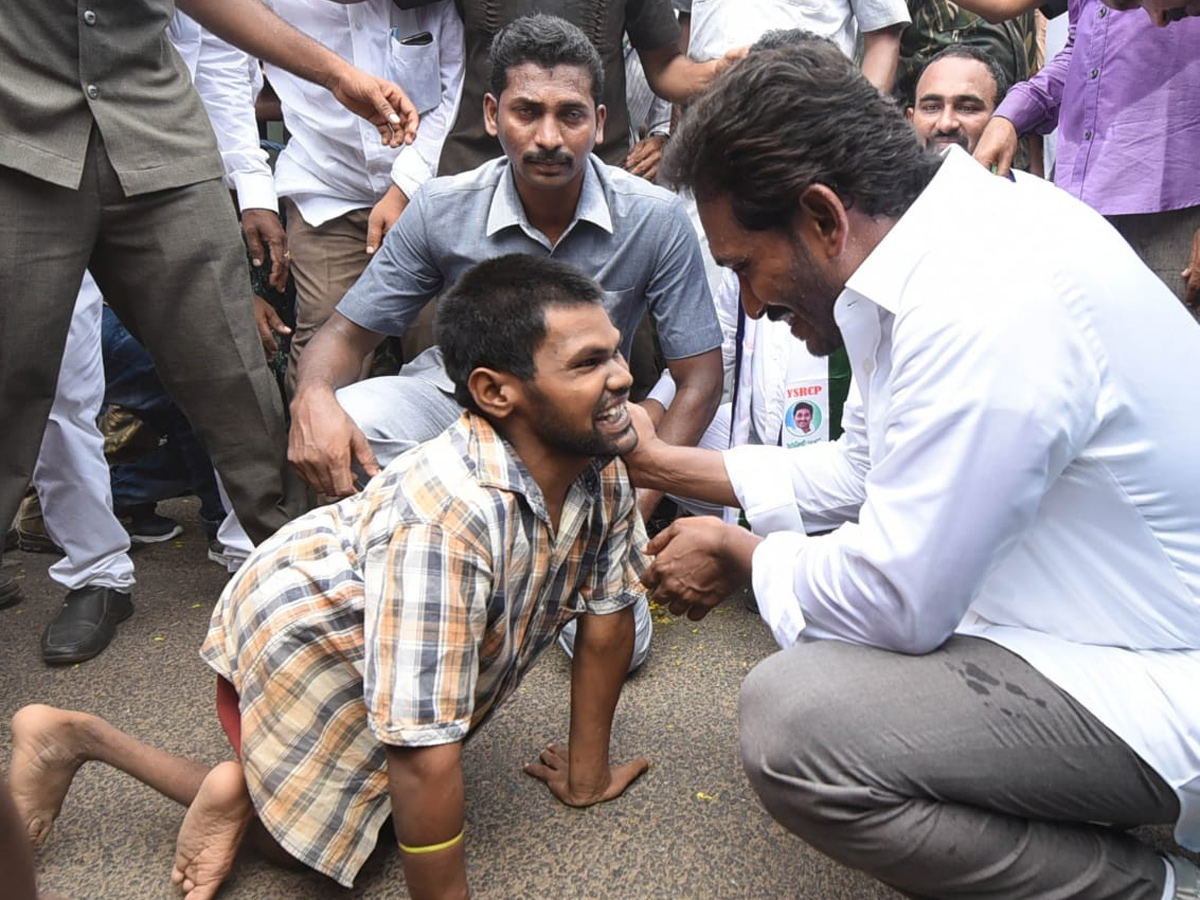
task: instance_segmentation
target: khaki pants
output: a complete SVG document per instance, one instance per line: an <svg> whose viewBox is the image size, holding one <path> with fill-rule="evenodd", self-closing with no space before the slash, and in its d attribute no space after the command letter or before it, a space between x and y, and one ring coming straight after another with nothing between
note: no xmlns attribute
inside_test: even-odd
<svg viewBox="0 0 1200 900"><path fill-rule="evenodd" d="M1164 781L1102 723L1018 656L984 639L956 636L932 654L912 656L834 641L802 643L768 658L747 677L740 698L741 746L746 773L768 811L784 826L827 855L916 897L940 898L1160 900L1167 876L1163 857L1120 829L1136 825L1173 823L1179 814L1178 799Z"/></svg>
<svg viewBox="0 0 1200 900"><path fill-rule="evenodd" d="M370 209L357 209L314 227L304 220L294 202L284 197L282 201L286 213L288 246L292 256L292 270L296 287L296 325L291 341L286 384L289 395L294 394L300 355L317 331L334 312L338 303L363 272L371 258L365 251ZM402 344L404 360L409 360L433 343L432 324L435 304L430 302L406 331ZM371 375L373 357L367 356L360 377Z"/></svg>

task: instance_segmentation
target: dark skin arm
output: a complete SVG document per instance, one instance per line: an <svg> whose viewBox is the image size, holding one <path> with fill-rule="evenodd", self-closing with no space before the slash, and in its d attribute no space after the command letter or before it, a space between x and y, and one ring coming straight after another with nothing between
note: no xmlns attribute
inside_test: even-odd
<svg viewBox="0 0 1200 900"><path fill-rule="evenodd" d="M691 357L669 360L667 366L676 384L676 397L656 428L661 441L686 447L693 447L703 435L720 403L723 375L721 353L719 348ZM638 491L638 505L644 519L648 518L662 498L662 491L651 488Z"/></svg>
<svg viewBox="0 0 1200 900"><path fill-rule="evenodd" d="M291 330L282 320L268 302L258 295L254 295L253 299L254 303L257 328L264 352L269 360L278 350L278 345L275 334L290 334Z"/></svg>
<svg viewBox="0 0 1200 900"><path fill-rule="evenodd" d="M257 58L279 66L306 80L327 87L346 108L370 121L379 130L383 144L396 147L415 139L419 116L411 101L397 85L368 74L344 61L339 56L285 22L258 0L178 0L176 6L213 33Z"/></svg>
<svg viewBox="0 0 1200 900"><path fill-rule="evenodd" d="M369 217L366 250L367 254L374 254L381 244L383 239L398 219L408 205L409 199L397 185L392 184L384 196L373 207Z"/></svg>
<svg viewBox="0 0 1200 900"><path fill-rule="evenodd" d="M671 613L699 620L737 588L750 582L752 553L761 539L746 530L712 517L694 517L677 520L648 543L645 551L655 559L641 578L655 602L666 606ZM650 415L646 411L631 407L631 414L640 439L635 449L624 457L632 481L639 489L639 498L645 488L666 491L726 506L736 506L740 503L732 487L720 452L668 444L656 436Z"/></svg>
<svg viewBox="0 0 1200 900"><path fill-rule="evenodd" d="M639 437L635 450L623 456L632 482L639 490L639 498L644 490L674 493L711 503L736 507L740 504L726 472L720 451L674 445L659 438L649 413L635 405L630 405L630 414Z"/></svg>
<svg viewBox="0 0 1200 900"><path fill-rule="evenodd" d="M412 847L430 847L452 839L462 831L464 823L464 791L461 761L461 742L422 748L387 747L387 770L395 830L400 844ZM465 867L464 841L460 840L452 846L426 853L411 853L400 850L408 893L413 900L463 900L469 896Z"/></svg>
<svg viewBox="0 0 1200 900"><path fill-rule="evenodd" d="M865 33L863 37L864 51L861 69L864 76L882 93L887 94L891 92L894 82L898 64L901 34L905 26L901 24L887 28Z"/></svg>
<svg viewBox="0 0 1200 900"><path fill-rule="evenodd" d="M718 76L747 54L748 47L735 48L719 58L701 63L693 61L682 52L678 44L672 44L650 51L637 51L649 85L656 94L674 103L685 103L692 97L705 89Z"/></svg>
<svg viewBox="0 0 1200 900"><path fill-rule="evenodd" d="M334 391L355 381L360 374L364 358L382 342L383 335L361 327L335 311L305 349L299 365L297 391L291 403L292 424L289 434L288 458L304 480L320 492L335 497L347 496L355 491L351 460L357 459L369 477L378 474L379 467L364 435L337 402Z"/></svg>
<svg viewBox="0 0 1200 900"><path fill-rule="evenodd" d="M525 766L526 773L545 782L552 793L566 805L581 807L613 799L649 768L648 760L640 756L623 765L611 766L609 760L609 743L612 719L632 654L634 642L634 623L632 606L610 615L585 615L579 619L572 672L570 734L568 747L551 743L541 754L541 762Z"/></svg>
<svg viewBox="0 0 1200 900"><path fill-rule="evenodd" d="M290 258L287 252L286 235L277 213L273 210L254 208L248 208L241 211L241 223L251 261L256 268L264 264L264 245L270 249L271 269L269 275L269 283L278 291L282 293L286 290Z"/></svg>

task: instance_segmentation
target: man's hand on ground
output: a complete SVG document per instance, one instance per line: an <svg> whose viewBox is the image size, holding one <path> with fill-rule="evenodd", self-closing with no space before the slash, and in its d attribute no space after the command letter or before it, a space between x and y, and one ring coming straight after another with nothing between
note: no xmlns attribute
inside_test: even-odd
<svg viewBox="0 0 1200 900"><path fill-rule="evenodd" d="M629 785L649 769L649 761L640 756L625 764L609 767L607 784L593 786L586 789L572 788L570 784L569 750L566 746L551 744L542 751L539 763L528 764L523 768L527 774L544 782L555 797L568 806L583 807L611 800L621 795Z"/></svg>
<svg viewBox="0 0 1200 900"><path fill-rule="evenodd" d="M366 249L367 254L374 254L381 245L382 241L408 205L408 197L393 183L384 196L373 208L369 216Z"/></svg>
<svg viewBox="0 0 1200 900"><path fill-rule="evenodd" d="M265 209L243 209L241 213L241 224L246 240L249 257L255 267L262 266L265 258L264 244L270 249L271 268L268 280L272 287L281 293L286 290L291 255L287 252L285 232L276 212Z"/></svg>
<svg viewBox="0 0 1200 900"><path fill-rule="evenodd" d="M750 577L750 562L754 549L761 539L741 528L711 516L678 519L652 539L646 546L646 553L655 558L642 576L642 583L650 589L652 601L666 606L672 615L687 615L689 619L699 620L734 591L748 582Z"/></svg>
<svg viewBox="0 0 1200 900"><path fill-rule="evenodd" d="M1018 148L1018 137L1013 123L1004 117L992 116L981 135L974 154L975 159L999 176L1007 176L1011 170L1012 163Z"/></svg>
<svg viewBox="0 0 1200 900"><path fill-rule="evenodd" d="M371 122L379 131L383 144L393 148L412 143L416 136L419 118L416 108L400 87L391 82L374 76L348 65L336 73L326 86L343 106Z"/></svg>
<svg viewBox="0 0 1200 900"><path fill-rule="evenodd" d="M266 356L269 360L279 350L275 334L291 335L291 330L278 315L273 307L261 297L255 294L253 299L258 333Z"/></svg>
<svg viewBox="0 0 1200 900"><path fill-rule="evenodd" d="M1187 282L1184 300L1185 304L1193 314L1200 317L1200 229L1194 236L1190 258L1186 268L1182 271L1181 276Z"/></svg>
<svg viewBox="0 0 1200 900"><path fill-rule="evenodd" d="M333 395L317 397L311 393L297 395L291 406L292 422L289 434L288 458L305 482L321 493L335 497L348 496L358 491L351 466L352 460L357 460L369 478L379 473L380 468L363 433L344 411Z"/></svg>

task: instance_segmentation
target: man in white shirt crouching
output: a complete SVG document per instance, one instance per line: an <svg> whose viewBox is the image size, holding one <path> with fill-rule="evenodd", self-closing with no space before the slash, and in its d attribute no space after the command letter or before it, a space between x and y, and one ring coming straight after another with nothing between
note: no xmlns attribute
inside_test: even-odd
<svg viewBox="0 0 1200 900"><path fill-rule="evenodd" d="M814 38L791 48L751 54L692 106L668 147L663 174L694 192L715 259L739 275L746 314L781 319L818 356L845 345L861 399L845 414L863 422L837 442L795 448L741 446L720 454L657 442L644 415L638 450L627 458L636 483L744 508L752 533L708 517L678 520L647 546L657 559L643 578L672 612L698 619L740 585L751 581L763 616L784 649L754 669L741 692L740 735L746 773L771 815L814 847L915 897L1191 899L1200 895L1197 867L1180 857L1165 858L1121 829L1140 824L1173 824L1179 844L1200 851L1200 429L1193 390L1200 375L1200 330L1104 219L1048 183L994 177L954 146L941 157L919 147L899 114L830 44Z"/></svg>

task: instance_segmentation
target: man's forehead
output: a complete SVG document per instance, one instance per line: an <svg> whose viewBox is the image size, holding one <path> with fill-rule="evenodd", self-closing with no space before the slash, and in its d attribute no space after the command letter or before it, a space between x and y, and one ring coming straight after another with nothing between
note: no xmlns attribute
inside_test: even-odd
<svg viewBox="0 0 1200 900"><path fill-rule="evenodd" d="M993 102L997 86L987 65L978 60L962 57L948 57L927 65L917 84L916 95L917 100L930 96L948 97L967 96L976 96L987 102Z"/></svg>
<svg viewBox="0 0 1200 900"><path fill-rule="evenodd" d="M607 347L618 342L620 335L612 323L604 307L598 303L581 303L577 304L550 304L545 311L546 335L541 348L555 355L567 356L594 347Z"/></svg>
<svg viewBox="0 0 1200 900"><path fill-rule="evenodd" d="M552 96L559 103L572 98L591 106L593 102L591 74L586 67L575 65L558 65L547 68L530 60L510 67L507 72L507 83L501 97L507 99L518 96L544 101Z"/></svg>

